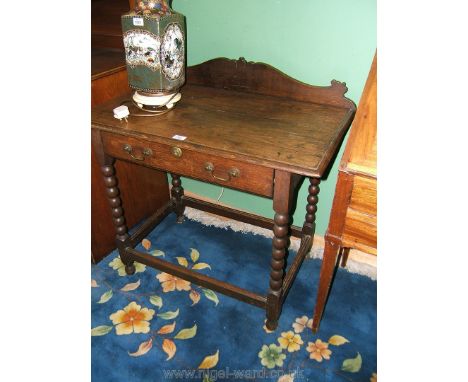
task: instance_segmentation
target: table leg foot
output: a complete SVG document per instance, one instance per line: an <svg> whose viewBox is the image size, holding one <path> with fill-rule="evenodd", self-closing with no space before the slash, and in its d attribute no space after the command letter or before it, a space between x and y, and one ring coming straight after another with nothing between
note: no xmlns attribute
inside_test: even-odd
<svg viewBox="0 0 468 382"><path fill-rule="evenodd" d="M130 264L126 264L125 266L125 270L127 275L133 275L135 272L135 266L133 260Z"/></svg>
<svg viewBox="0 0 468 382"><path fill-rule="evenodd" d="M332 240L329 239L326 234L325 241L325 245L319 281L319 286L317 294L317 298L314 311L312 327L313 332L316 333L319 327L331 286L332 280L338 257L339 245Z"/></svg>
<svg viewBox="0 0 468 382"><path fill-rule="evenodd" d="M277 329L278 325L278 320L271 320L267 319L266 324L266 328L271 331L273 331Z"/></svg>

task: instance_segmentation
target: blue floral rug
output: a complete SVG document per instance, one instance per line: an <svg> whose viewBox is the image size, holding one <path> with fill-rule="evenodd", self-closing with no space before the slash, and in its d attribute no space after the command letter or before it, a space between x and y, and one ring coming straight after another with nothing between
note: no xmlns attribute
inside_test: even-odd
<svg viewBox="0 0 468 382"><path fill-rule="evenodd" d="M313 259L306 259L286 300L277 330L268 334L264 324L265 314L263 310L166 274L141 264L136 264L136 274L126 277L119 254L115 251L92 269L92 380L96 382L127 382L172 380L177 381L366 381L376 381L376 283L367 277L350 273L342 269L338 270L319 332L315 335L310 328L321 261ZM268 285L271 240L262 236L207 226L191 220L176 225L175 218L171 213L139 246L140 250L265 295ZM288 259L290 264L295 253L291 252Z"/></svg>

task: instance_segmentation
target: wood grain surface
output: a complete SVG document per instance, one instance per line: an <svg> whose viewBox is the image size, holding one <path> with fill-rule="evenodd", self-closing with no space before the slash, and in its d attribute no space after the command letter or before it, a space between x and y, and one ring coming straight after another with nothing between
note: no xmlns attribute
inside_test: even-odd
<svg viewBox="0 0 468 382"><path fill-rule="evenodd" d="M313 332L318 330L325 306L331 287L339 252L343 256L342 265L346 265L346 258L351 249L356 249L373 255L377 255L377 99L377 55L375 55L356 114L347 144L340 165L329 225L325 237L325 246L313 319Z"/></svg>
<svg viewBox="0 0 468 382"><path fill-rule="evenodd" d="M352 171L375 177L377 176L377 81L377 54L374 59L359 105L359 109L353 123L357 128L351 130L348 141L349 143L346 148L340 166L347 171Z"/></svg>
<svg viewBox="0 0 468 382"><path fill-rule="evenodd" d="M93 43L96 35L102 33L107 36L113 36L110 40L106 37L102 39L101 44L94 45L91 54L91 105L94 106L126 93L129 91L121 34L120 29L120 14L128 10L128 3L124 0L92 0L92 25ZM119 180L122 202L128 225L132 226L169 201L169 191L166 173L150 169L130 163L118 160L115 165ZM100 168L97 161L95 149L91 148L91 250L93 262L98 262L115 248L115 232L102 178ZM116 44L121 49L115 49Z"/></svg>
<svg viewBox="0 0 468 382"><path fill-rule="evenodd" d="M92 48L118 48L123 49L122 29L120 21L121 19L121 15L129 10L129 2L126 0L92 0L91 5L91 42Z"/></svg>
<svg viewBox="0 0 468 382"><path fill-rule="evenodd" d="M321 177L327 168L332 157L336 151L354 115L354 107L351 101L347 100L341 95L342 105L337 100L337 85L323 88L304 85L284 75L281 76L283 82L277 81L279 88L275 90L273 81L269 86L241 87L245 78L235 72L226 88L208 86L209 82L199 85L202 81L194 75L188 75L188 83L182 90L182 98L174 111L151 119L132 117L124 124L115 119L110 110L130 97L119 97L92 110L92 127L106 131L169 145L177 144L182 149L192 150L229 159L234 159L307 176ZM279 77L278 71L263 64L242 63L246 78L251 78L253 72L262 78ZM301 101L295 100L291 92L291 98L274 95L276 91L279 95L286 82L302 90ZM211 67L231 61L220 59L198 66L198 72L207 73ZM173 139L174 135L187 136L186 140L179 142ZM236 79L240 85L231 90ZM137 112L131 104L130 111ZM254 93L258 88L263 94ZM344 90L339 86L340 94ZM328 98L322 94L329 94Z"/></svg>
<svg viewBox="0 0 468 382"><path fill-rule="evenodd" d="M260 195L269 197L273 196L273 169L245 163L229 159L221 159L216 156L205 154L192 150L181 149L176 141L173 145L161 144L126 136L119 136L108 133L101 133L106 152L117 158L152 167L203 181ZM182 154L179 158L172 153L172 148L179 148ZM129 144L132 148L132 155L139 159L135 159L123 148ZM228 173L233 169L238 170L238 176L232 178ZM143 149L151 149L151 156L142 155ZM211 164L213 168L212 173L206 169L206 164Z"/></svg>

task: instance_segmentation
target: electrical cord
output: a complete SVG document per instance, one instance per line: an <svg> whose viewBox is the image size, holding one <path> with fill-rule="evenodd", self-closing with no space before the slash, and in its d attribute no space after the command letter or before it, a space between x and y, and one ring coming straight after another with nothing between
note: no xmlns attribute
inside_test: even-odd
<svg viewBox="0 0 468 382"><path fill-rule="evenodd" d="M224 191L224 186L223 188L222 186L221 191L217 199L218 203L219 202L222 196Z"/></svg>

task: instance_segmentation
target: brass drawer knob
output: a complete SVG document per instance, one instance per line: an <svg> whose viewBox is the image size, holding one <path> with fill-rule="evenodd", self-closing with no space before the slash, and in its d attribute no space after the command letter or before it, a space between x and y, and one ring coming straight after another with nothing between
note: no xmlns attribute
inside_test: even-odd
<svg viewBox="0 0 468 382"><path fill-rule="evenodd" d="M231 178L236 178L240 176L240 172L238 168L233 167L229 170L227 178L220 177L215 175L214 172L215 169L213 164L210 162L206 162L204 166L205 170L209 172L211 174L212 178L217 180L226 182L231 180Z"/></svg>
<svg viewBox="0 0 468 382"><path fill-rule="evenodd" d="M180 158L182 155L182 149L178 147L175 147L175 146L171 148L171 151L174 156L178 158Z"/></svg>
<svg viewBox="0 0 468 382"><path fill-rule="evenodd" d="M234 178L239 177L240 173L239 169L233 167L233 168L230 169L229 174L230 176Z"/></svg>
<svg viewBox="0 0 468 382"><path fill-rule="evenodd" d="M144 148L142 151L142 156L137 156L133 154L133 149L131 145L127 144L126 143L123 147L123 150L129 154L133 159L140 161L144 161L145 157L153 156L152 155L153 153L151 149L149 148Z"/></svg>

